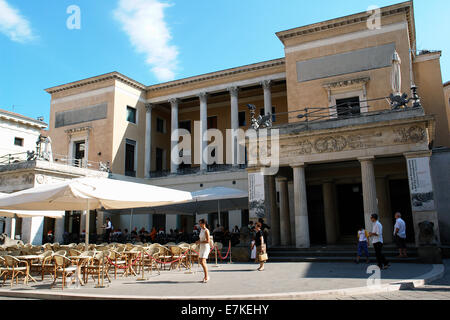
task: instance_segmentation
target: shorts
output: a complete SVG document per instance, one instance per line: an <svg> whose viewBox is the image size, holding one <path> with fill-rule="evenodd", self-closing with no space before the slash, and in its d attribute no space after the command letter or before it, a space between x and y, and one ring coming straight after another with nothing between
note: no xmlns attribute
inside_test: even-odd
<svg viewBox="0 0 450 320"><path fill-rule="evenodd" d="M406 249L406 238L402 238L397 235L395 237L395 241L397 245L398 248L401 249Z"/></svg>
<svg viewBox="0 0 450 320"><path fill-rule="evenodd" d="M361 257L363 252L366 257L369 257L369 254L367 241L359 241L358 244L358 256Z"/></svg>

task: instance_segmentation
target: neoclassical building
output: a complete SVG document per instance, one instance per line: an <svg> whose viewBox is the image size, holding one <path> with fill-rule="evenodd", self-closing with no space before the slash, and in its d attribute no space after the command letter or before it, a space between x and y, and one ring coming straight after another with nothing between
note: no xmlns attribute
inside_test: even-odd
<svg viewBox="0 0 450 320"><path fill-rule="evenodd" d="M49 128L55 161L93 169L109 164L112 179L121 179L191 191L214 186L225 186L249 191L250 206L221 214L221 222L216 213L208 216L210 224L219 223L228 227L246 225L248 220L263 216L272 227L271 242L275 245L306 247L321 244L337 244L352 241L359 225L370 227L369 214L378 213L384 226L386 242L392 241L393 213L401 211L408 225L408 242L420 244L419 225L425 221L434 222L435 242L441 241L440 225L447 224L448 211L440 203L442 188L433 188L433 176L448 169L450 112L445 100L440 67L440 51L417 51L413 4L409 1L380 9L379 16L381 25L377 28L368 24L375 12L364 12L276 33L284 48L285 57L159 84L145 85L116 72L106 74L45 89L51 96L51 114ZM252 124L250 104L256 116L264 115L271 120L272 126L269 135L277 129L279 133L279 169L272 175L262 175L263 161L248 163L249 144L245 149L245 160L240 162L230 154L239 147L226 129L249 129ZM193 218L180 216L162 216L150 213L135 219L136 227L192 228ZM393 91L391 77L395 52L400 59L401 85L398 91L414 98L406 106L393 107L389 96ZM224 140L233 141L220 153L211 138L201 139L208 129L215 129L222 133ZM177 149L177 141L170 138L178 128L192 134L191 148ZM128 217L112 216L114 226L128 227ZM184 161L179 164L172 162L171 149L182 154ZM438 148L441 161L430 171L430 161ZM261 201L265 210L256 214L251 201ZM199 157L201 150L206 150L207 157ZM214 157L214 163L207 163L208 156ZM195 149L196 141L202 148Z"/></svg>

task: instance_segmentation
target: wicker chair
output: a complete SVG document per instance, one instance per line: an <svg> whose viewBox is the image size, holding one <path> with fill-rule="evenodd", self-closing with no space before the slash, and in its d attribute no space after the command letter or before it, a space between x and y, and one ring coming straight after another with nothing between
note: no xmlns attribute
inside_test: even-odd
<svg viewBox="0 0 450 320"><path fill-rule="evenodd" d="M108 280L111 284L111 280L107 271L108 271L107 266L107 261L108 263L107 257L109 257L109 251L97 251L99 252L95 252L92 258L89 262L90 263L86 264L84 268L85 272L85 281L83 282L87 283L90 274L95 281L95 276L99 277L98 278L99 283L100 282L100 278L103 270L103 274L107 277Z"/></svg>
<svg viewBox="0 0 450 320"><path fill-rule="evenodd" d="M28 263L24 261L21 261L15 257L7 255L3 257L4 261L4 268L2 274L4 277L3 285L6 281L9 274L11 277L11 287L13 286L14 280L15 278L16 280L16 284L18 284L19 276L22 275L24 276L24 284L28 284Z"/></svg>
<svg viewBox="0 0 450 320"><path fill-rule="evenodd" d="M36 261L31 263L30 268L30 272L35 271L41 271L43 264L45 258L50 257L51 257L53 253L50 251L46 251L38 255L39 257L40 258Z"/></svg>
<svg viewBox="0 0 450 320"><path fill-rule="evenodd" d="M122 267L126 266L127 262L124 256L120 253L114 250L110 250L110 254L109 258L111 261L110 263L108 259L108 262L110 265L108 269L108 270L112 268L114 269L114 279L117 279L117 273L118 269L122 269L119 267L124 266Z"/></svg>
<svg viewBox="0 0 450 320"><path fill-rule="evenodd" d="M66 278L75 274L76 270L76 266L73 266L71 260L66 257L61 255L56 254L52 256L52 257L54 265L54 281L51 286L51 288L53 288L58 278L58 274L62 274L62 289L63 291L66 284Z"/></svg>
<svg viewBox="0 0 450 320"><path fill-rule="evenodd" d="M158 247L155 246L151 247L152 246L143 249L141 260L142 258L142 264L143 268L147 267L150 271L151 274L154 268L155 269L159 272L157 273L160 274L160 267L159 269L158 264L155 260L155 259L159 259L159 251Z"/></svg>

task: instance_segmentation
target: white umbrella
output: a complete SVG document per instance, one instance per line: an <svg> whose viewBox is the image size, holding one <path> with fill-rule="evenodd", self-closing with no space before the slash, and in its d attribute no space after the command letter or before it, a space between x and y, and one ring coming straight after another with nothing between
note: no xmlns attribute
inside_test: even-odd
<svg viewBox="0 0 450 320"><path fill-rule="evenodd" d="M17 192L0 198L0 208L5 209L30 210L86 210L86 230L89 230L89 213L91 209L116 209L148 207L179 203L192 200L191 194L187 192L147 185L104 178L78 178L55 184L44 185ZM89 237L89 231L86 234L86 246L88 245Z"/></svg>
<svg viewBox="0 0 450 320"><path fill-rule="evenodd" d="M396 50L394 53L392 59L391 81L391 84L394 96L399 95L401 95L401 60Z"/></svg>
<svg viewBox="0 0 450 320"><path fill-rule="evenodd" d="M16 210L1 210L0 208L0 217L16 218L17 217L23 218L32 217L46 217L58 219L62 218L65 214L64 212L58 211L36 211L24 210L20 211ZM9 195L5 193L4 193L0 193L0 198Z"/></svg>

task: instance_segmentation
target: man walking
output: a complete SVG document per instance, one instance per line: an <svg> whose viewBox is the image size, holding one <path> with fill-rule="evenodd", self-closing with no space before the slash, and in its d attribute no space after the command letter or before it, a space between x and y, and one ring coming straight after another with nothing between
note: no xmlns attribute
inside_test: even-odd
<svg viewBox="0 0 450 320"><path fill-rule="evenodd" d="M394 238L399 250L399 257L407 257L406 240L406 225L403 219L401 219L401 215L400 211L395 213L396 222L394 228Z"/></svg>
<svg viewBox="0 0 450 320"><path fill-rule="evenodd" d="M382 227L381 223L378 220L378 215L376 214L372 214L371 216L371 220L373 224L372 232L369 233L369 237L372 237L372 243L374 247L376 255L377 263L380 269L387 269L390 265L383 254L382 251L383 244Z"/></svg>
<svg viewBox="0 0 450 320"><path fill-rule="evenodd" d="M105 237L104 241L107 241L105 242L110 243L110 237L112 230L112 225L111 220L108 216L106 219L105 233Z"/></svg>

